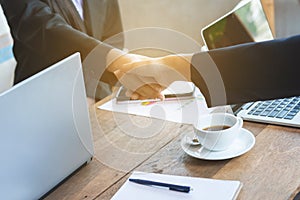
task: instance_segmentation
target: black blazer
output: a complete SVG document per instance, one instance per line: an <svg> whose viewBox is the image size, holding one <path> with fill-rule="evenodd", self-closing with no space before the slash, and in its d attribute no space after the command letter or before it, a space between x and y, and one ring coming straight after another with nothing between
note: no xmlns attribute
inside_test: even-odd
<svg viewBox="0 0 300 200"><path fill-rule="evenodd" d="M249 102L259 100L266 100L300 95L300 35L292 37L257 43L250 43L224 48L212 50L208 52L196 53L192 59L192 79L201 90L209 104L211 106Z"/></svg>
<svg viewBox="0 0 300 200"><path fill-rule="evenodd" d="M107 52L112 48L111 46L100 42L120 32L123 30L120 15L119 8L117 0L84 0L85 4L84 8L85 16L85 20L83 23L80 18L71 20L67 18L67 11L56 5L57 0L0 0L2 6L10 27L14 41L14 54L18 62L15 74L15 83L19 82L51 65L60 60L76 52L80 52L84 59L92 49L98 45L103 46L103 51L101 55L98 55L99 60L105 60ZM84 27L76 26L75 22L80 25L80 20ZM123 44L112 44L121 47ZM72 4L71 0L68 0L70 4ZM75 9L74 5L71 9Z"/></svg>

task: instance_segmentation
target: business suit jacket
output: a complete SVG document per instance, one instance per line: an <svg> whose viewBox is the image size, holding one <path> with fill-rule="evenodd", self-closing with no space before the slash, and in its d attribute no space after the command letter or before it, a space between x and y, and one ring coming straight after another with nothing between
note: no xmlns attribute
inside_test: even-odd
<svg viewBox="0 0 300 200"><path fill-rule="evenodd" d="M83 59L98 45L102 46L103 51L98 55L99 61L105 62L107 52L113 47L100 42L122 31L122 26L118 4L118 0L84 0L84 22L82 21L71 0L0 0L2 6L9 23L14 41L14 53L18 63L15 73L15 83L19 82L51 65L75 52L80 52ZM117 47L121 47L123 43L121 39L116 43L110 44ZM61 7L61 1L65 1L65 5L71 5L66 9ZM108 74L108 79L115 78ZM85 69L85 71L92 71L95 69ZM71 13L77 13L77 17Z"/></svg>
<svg viewBox="0 0 300 200"><path fill-rule="evenodd" d="M300 34L292 37L263 42L242 44L230 47L212 50L206 53L204 52L195 54L192 59L193 66L191 75L192 79L201 90L210 106L248 102L259 100L266 100L300 95ZM214 78L219 79L218 74L219 73L225 94L220 91L220 82L214 81L207 81L207 71L211 71L215 68L219 72L211 75ZM216 93L216 88L219 88L218 94L212 95L212 93Z"/></svg>

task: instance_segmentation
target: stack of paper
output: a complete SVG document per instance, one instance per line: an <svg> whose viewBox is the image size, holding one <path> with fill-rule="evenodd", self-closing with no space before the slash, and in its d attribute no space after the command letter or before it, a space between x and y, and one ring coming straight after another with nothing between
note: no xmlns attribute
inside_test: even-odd
<svg viewBox="0 0 300 200"><path fill-rule="evenodd" d="M184 199L193 200L197 200L201 199L208 200L235 200L242 186L241 181L218 180L214 179L198 178L182 176L165 175L159 174L148 173L138 172L134 172L129 178L148 180L179 185L189 186L193 189L188 193L178 192L169 190L165 188L153 186L148 186L135 183L127 181L125 183L115 195L112 199L115 200L121 200L128 199L133 200L137 199L150 200L166 200L170 199L175 200L186 200Z"/></svg>

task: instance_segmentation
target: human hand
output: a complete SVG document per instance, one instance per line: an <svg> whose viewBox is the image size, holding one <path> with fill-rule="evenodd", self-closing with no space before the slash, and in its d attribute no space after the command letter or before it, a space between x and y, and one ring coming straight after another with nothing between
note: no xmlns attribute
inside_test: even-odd
<svg viewBox="0 0 300 200"><path fill-rule="evenodd" d="M147 75L146 76L136 73L132 71L139 67L136 65L134 69L127 66L134 64L135 63L139 63L140 67L144 69L151 63L153 59L148 57L135 54L127 54L124 52L119 50L113 49L109 54L107 58L107 63L109 71L115 74L118 79L128 90L126 95L134 99L147 99L149 98L154 99L158 98L162 100L164 98L161 92L164 88L156 81L154 77Z"/></svg>
<svg viewBox="0 0 300 200"><path fill-rule="evenodd" d="M165 98L161 95L161 91L169 86L172 82L180 80L189 81L190 79L190 62L192 55L188 54L189 55L170 55L162 57L156 58L152 58L135 54L127 54L119 50L112 50L109 54L108 59L109 67L108 69L115 74L118 79L128 90L127 95L134 99L144 99L149 98L153 99L158 98L162 100Z"/></svg>

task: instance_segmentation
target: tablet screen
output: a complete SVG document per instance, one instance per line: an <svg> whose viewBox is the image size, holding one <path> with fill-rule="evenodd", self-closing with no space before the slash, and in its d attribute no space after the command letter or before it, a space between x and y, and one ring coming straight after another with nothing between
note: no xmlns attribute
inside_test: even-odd
<svg viewBox="0 0 300 200"><path fill-rule="evenodd" d="M205 43L208 49L212 49L225 47L244 43L251 42L256 42L269 40L273 39L273 36L261 4L259 0L253 0L241 6L238 4L237 8L230 12L226 15L206 27L202 31L202 36Z"/></svg>

